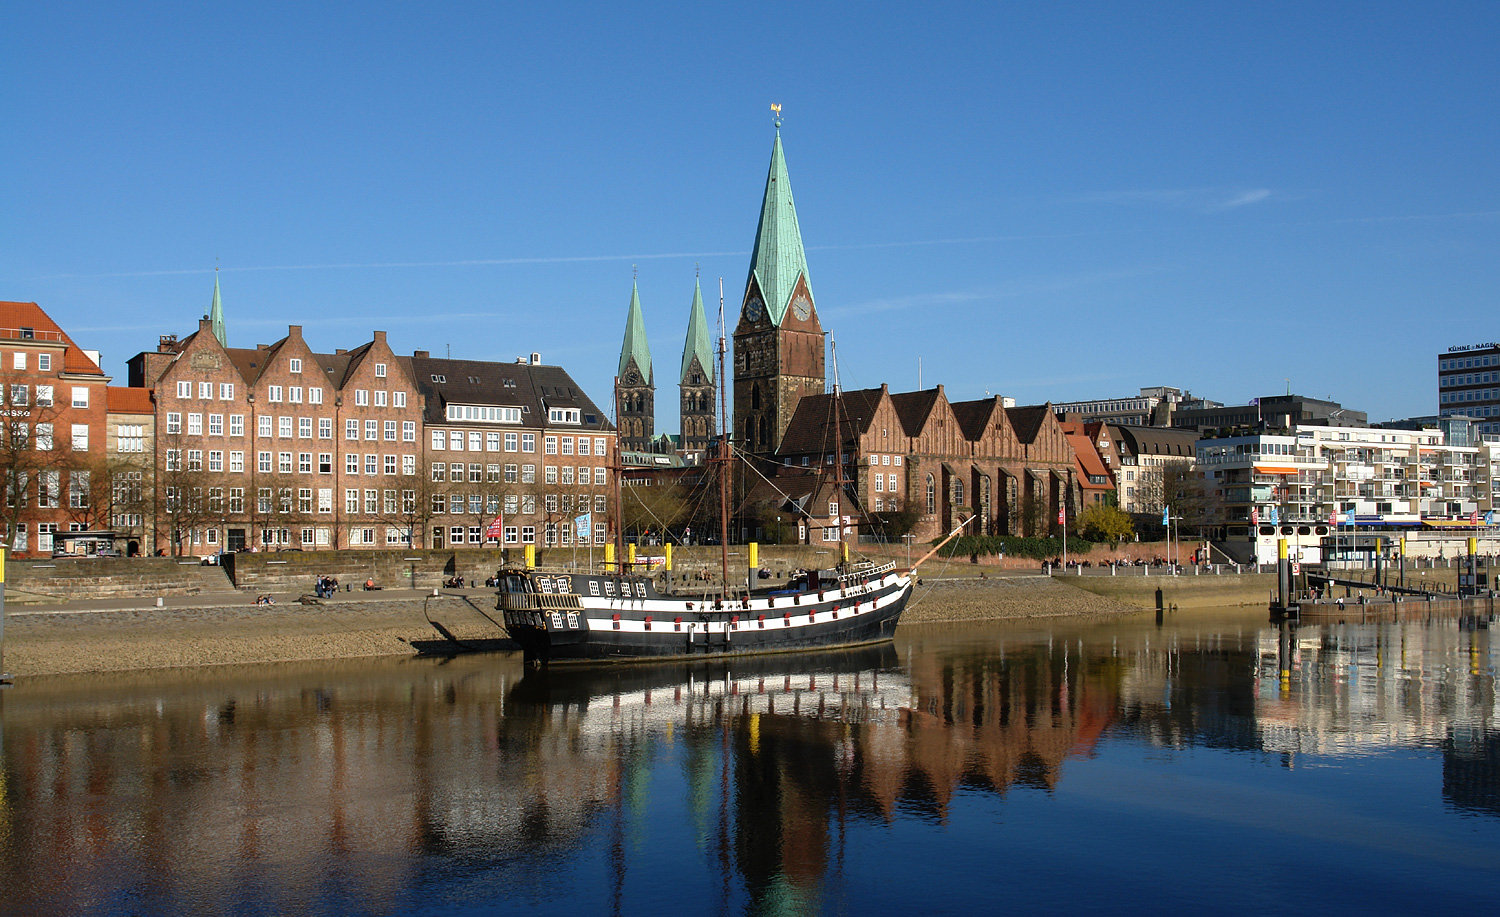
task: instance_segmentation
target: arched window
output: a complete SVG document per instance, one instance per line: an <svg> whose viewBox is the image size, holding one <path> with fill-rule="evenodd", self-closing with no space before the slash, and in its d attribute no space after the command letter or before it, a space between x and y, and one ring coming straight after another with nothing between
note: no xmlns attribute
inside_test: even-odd
<svg viewBox="0 0 1500 917"><path fill-rule="evenodd" d="M762 445L769 443L769 439L766 416L761 416L759 423L759 440Z"/></svg>
<svg viewBox="0 0 1500 917"><path fill-rule="evenodd" d="M928 473L926 477L926 512L932 514L936 512L936 491L935 480L932 474Z"/></svg>
<svg viewBox="0 0 1500 917"><path fill-rule="evenodd" d="M961 506L965 505L965 489L962 479L956 478L954 481L954 505Z"/></svg>
<svg viewBox="0 0 1500 917"><path fill-rule="evenodd" d="M746 449L753 449L754 445L754 439L753 435L754 429L754 419L750 417L746 417L744 424L744 445Z"/></svg>
<svg viewBox="0 0 1500 917"><path fill-rule="evenodd" d="M759 409L761 405L761 398L759 384L752 385L751 398L751 409Z"/></svg>

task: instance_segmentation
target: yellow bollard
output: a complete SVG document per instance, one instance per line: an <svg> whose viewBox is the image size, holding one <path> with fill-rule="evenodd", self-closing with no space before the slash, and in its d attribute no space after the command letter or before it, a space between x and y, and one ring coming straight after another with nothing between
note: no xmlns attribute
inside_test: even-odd
<svg viewBox="0 0 1500 917"><path fill-rule="evenodd" d="M670 572L673 568L673 546L670 542L664 545L664 562L665 570Z"/></svg>
<svg viewBox="0 0 1500 917"><path fill-rule="evenodd" d="M749 543L749 565L752 569L759 567L758 552L758 542L753 541Z"/></svg>
<svg viewBox="0 0 1500 917"><path fill-rule="evenodd" d="M528 544L524 546L524 558L526 569L534 569L536 566L536 549L534 544Z"/></svg>

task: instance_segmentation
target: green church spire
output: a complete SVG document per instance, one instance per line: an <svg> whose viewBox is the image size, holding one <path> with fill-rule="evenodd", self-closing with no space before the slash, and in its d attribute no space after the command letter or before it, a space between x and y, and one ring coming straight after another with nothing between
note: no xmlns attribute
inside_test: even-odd
<svg viewBox="0 0 1500 917"><path fill-rule="evenodd" d="M680 382L686 383L693 359L696 355L705 375L704 380L709 383L713 383L715 370L712 345L701 294L701 283L695 280L695 287L682 357Z"/></svg>
<svg viewBox="0 0 1500 917"><path fill-rule="evenodd" d="M799 278L806 282L809 298L812 293L803 246L779 132L780 121L778 112L777 128L749 274L758 285L768 314L773 324L780 325L787 311Z"/></svg>
<svg viewBox="0 0 1500 917"><path fill-rule="evenodd" d="M227 347L224 317L221 300L218 272L217 266L215 272L215 282L210 312L211 330L221 346Z"/></svg>
<svg viewBox="0 0 1500 917"><path fill-rule="evenodd" d="M638 293L638 285L633 281L632 291L627 321L618 368L618 375L623 378L633 357L644 382L651 385L654 381L649 348Z"/></svg>

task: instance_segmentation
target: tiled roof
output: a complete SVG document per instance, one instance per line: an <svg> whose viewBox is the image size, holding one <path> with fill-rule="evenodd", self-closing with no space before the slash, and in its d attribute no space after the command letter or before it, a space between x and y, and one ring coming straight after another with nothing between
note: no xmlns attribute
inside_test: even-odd
<svg viewBox="0 0 1500 917"><path fill-rule="evenodd" d="M1077 422L1062 422L1060 425L1069 443L1073 448L1078 466L1086 476L1100 476L1109 477L1110 473L1098 453L1097 449L1084 424ZM1083 481L1084 486L1090 486L1086 477Z"/></svg>
<svg viewBox="0 0 1500 917"><path fill-rule="evenodd" d="M953 402L950 406L965 437L971 441L978 441L990 424L991 419L1002 406L1001 399L997 396L992 398L965 402Z"/></svg>
<svg viewBox="0 0 1500 917"><path fill-rule="evenodd" d="M832 443L827 433L833 422L835 396L830 393L803 396L799 401L778 449L777 455L796 455L831 451ZM839 413L842 443L847 446L868 431L884 390L876 388L841 393Z"/></svg>
<svg viewBox="0 0 1500 917"><path fill-rule="evenodd" d="M444 423L447 403L522 407L527 413L523 422L530 427L548 427L547 410L554 407L579 408L582 418L582 430L613 430L607 417L566 372L559 366L417 357L399 359L409 364L413 379L426 401L426 419L428 423ZM569 423L568 428L580 428Z"/></svg>
<svg viewBox="0 0 1500 917"><path fill-rule="evenodd" d="M152 389L119 386L106 386L107 413L116 413L153 414Z"/></svg>
<svg viewBox="0 0 1500 917"><path fill-rule="evenodd" d="M0 301L0 341L17 341L34 340L66 344L62 368L65 373L103 375L101 368L34 302Z"/></svg>
<svg viewBox="0 0 1500 917"><path fill-rule="evenodd" d="M905 434L910 438L920 435L933 408L941 394L940 388L919 391L904 393L895 393L890 396L894 407L902 423Z"/></svg>
<svg viewBox="0 0 1500 917"><path fill-rule="evenodd" d="M1034 443L1047 417L1052 413L1050 404L1023 406L1005 409L1019 442L1026 444Z"/></svg>

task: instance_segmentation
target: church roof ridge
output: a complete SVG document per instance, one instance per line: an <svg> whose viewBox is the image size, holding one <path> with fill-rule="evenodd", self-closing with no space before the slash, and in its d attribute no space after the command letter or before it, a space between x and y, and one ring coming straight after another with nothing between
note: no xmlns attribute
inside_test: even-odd
<svg viewBox="0 0 1500 917"><path fill-rule="evenodd" d="M799 277L803 280L811 297L812 289L779 130L776 133L747 284L751 278L757 283L771 322L779 326L787 311Z"/></svg>
<svg viewBox="0 0 1500 917"><path fill-rule="evenodd" d="M632 357L647 384L654 383L654 377L650 354L638 292L638 283L633 281L629 308L618 368L617 375L623 377Z"/></svg>
<svg viewBox="0 0 1500 917"><path fill-rule="evenodd" d="M715 378L715 370L710 332L704 309L701 291L701 282L695 279L695 288L692 301L683 352L680 376L680 382L686 382L693 358L696 356L705 374L706 381L712 383Z"/></svg>

